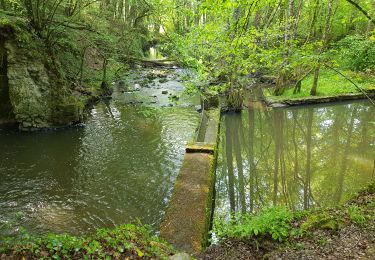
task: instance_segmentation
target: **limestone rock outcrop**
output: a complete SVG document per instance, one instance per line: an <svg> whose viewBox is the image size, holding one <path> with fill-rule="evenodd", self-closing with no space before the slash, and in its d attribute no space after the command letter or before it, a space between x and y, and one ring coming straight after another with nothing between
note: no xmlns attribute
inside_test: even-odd
<svg viewBox="0 0 375 260"><path fill-rule="evenodd" d="M54 60L43 41L28 29L29 28L19 20L0 23L0 41L2 72L0 84L0 98L9 106L1 106L0 117L7 118L11 117L19 126L21 130L34 130L46 128L51 128L70 125L81 121L83 114L84 104L73 93L59 68L58 62Z"/></svg>

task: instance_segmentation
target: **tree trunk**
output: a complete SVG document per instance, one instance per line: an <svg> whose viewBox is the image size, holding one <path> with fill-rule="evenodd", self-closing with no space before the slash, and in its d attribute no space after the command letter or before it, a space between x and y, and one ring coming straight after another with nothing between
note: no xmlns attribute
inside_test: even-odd
<svg viewBox="0 0 375 260"><path fill-rule="evenodd" d="M110 90L109 89L109 86L107 80L107 62L108 62L106 58L103 58L103 75L102 79L101 88L106 91Z"/></svg>
<svg viewBox="0 0 375 260"><path fill-rule="evenodd" d="M282 68L280 68L275 93L277 95L282 95L285 89L285 85L287 84L289 77L289 70L287 69L290 62L289 59L290 55L292 52L292 44L291 44L293 36L292 29L294 21L294 0L289 0L289 4L288 11L284 12L286 13L286 21L284 35L284 43L285 47L284 60L282 66Z"/></svg>
<svg viewBox="0 0 375 260"><path fill-rule="evenodd" d="M88 48L89 47L84 47L82 50L81 57L80 72L80 86L82 86L83 82L83 75L84 69L85 57L86 51Z"/></svg>
<svg viewBox="0 0 375 260"><path fill-rule="evenodd" d="M317 93L317 89L319 77L321 65L320 63L315 67L314 74L313 83L312 87L310 91L310 95L313 96L315 96Z"/></svg>
<svg viewBox="0 0 375 260"><path fill-rule="evenodd" d="M326 49L328 47L329 39L328 35L329 35L331 29L331 25L333 13L333 1L335 0L329 0L328 2L327 13L326 22L324 28L322 37L323 45L320 51L321 55ZM316 67L315 67L313 84L311 89L310 91L310 95L314 96L317 94L317 90L319 77L321 67L321 63L318 59L318 63Z"/></svg>
<svg viewBox="0 0 375 260"><path fill-rule="evenodd" d="M5 0L0 0L0 9L6 10L6 5Z"/></svg>

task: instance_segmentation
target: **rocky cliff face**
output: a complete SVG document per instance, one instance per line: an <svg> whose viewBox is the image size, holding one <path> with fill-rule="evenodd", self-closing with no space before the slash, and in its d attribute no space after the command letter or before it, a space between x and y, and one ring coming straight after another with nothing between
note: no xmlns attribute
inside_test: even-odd
<svg viewBox="0 0 375 260"><path fill-rule="evenodd" d="M1 37L0 42L0 124L2 123L6 123L10 122L14 120L14 115L12 112L12 107L10 102L9 93L9 87L7 73L7 53L5 47L5 41Z"/></svg>
<svg viewBox="0 0 375 260"><path fill-rule="evenodd" d="M70 125L81 121L84 105L73 94L54 60L48 55L48 51L42 40L32 33L27 30L27 26L18 21L17 25L0 21L0 46L2 59L0 89L0 99L4 105L0 105L0 117L14 119L22 130L33 130Z"/></svg>

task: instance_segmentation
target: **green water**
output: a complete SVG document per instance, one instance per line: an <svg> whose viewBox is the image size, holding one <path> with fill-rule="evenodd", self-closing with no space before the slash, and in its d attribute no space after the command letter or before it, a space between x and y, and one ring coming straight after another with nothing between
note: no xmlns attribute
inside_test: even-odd
<svg viewBox="0 0 375 260"><path fill-rule="evenodd" d="M111 227L138 219L143 223L153 225L156 232L165 211L182 159L186 142L192 139L199 120L199 115L193 107L161 107L155 106L127 105L118 97L109 104L100 103L93 108L84 126L60 130L36 133L23 133L13 130L0 130L0 238L6 235L16 235L21 225L32 233L63 232L78 234L89 233L100 227Z"/></svg>
<svg viewBox="0 0 375 260"><path fill-rule="evenodd" d="M262 109L257 102L250 103L250 108L239 114L224 114L222 121L220 150L217 170L216 199L216 214L227 216L230 211L243 212L255 212L265 207L276 205L285 205L293 210L333 206L343 203L357 191L365 187L367 183L375 180L375 107L371 106L369 102L342 103L294 108Z"/></svg>

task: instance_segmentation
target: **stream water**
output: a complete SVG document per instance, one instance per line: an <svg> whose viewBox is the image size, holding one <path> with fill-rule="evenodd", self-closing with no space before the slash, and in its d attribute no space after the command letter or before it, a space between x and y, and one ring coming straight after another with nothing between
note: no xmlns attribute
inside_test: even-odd
<svg viewBox="0 0 375 260"><path fill-rule="evenodd" d="M152 225L156 231L165 212L182 159L186 142L192 139L200 117L195 106L200 102L197 98L184 95L181 79L186 71L171 67L158 69L152 68L133 71L116 85L112 101L95 105L91 110L85 123L81 126L53 131L30 133L22 133L12 129L0 129L0 238L19 234L21 226L33 233L60 232L84 234L93 232L96 228L111 227L138 219L143 223ZM224 115L222 119L216 188L216 214L227 216L230 211L253 212L272 205L285 205L295 210L321 206L330 206L345 202L350 196L375 178L375 108L365 101L290 108L266 109L257 101L249 103L249 108L240 114L230 113Z"/></svg>
<svg viewBox="0 0 375 260"><path fill-rule="evenodd" d="M84 125L72 128L36 133L23 133L10 129L0 129L0 240L7 235L17 235L21 225L32 233L65 232L76 234L92 233L96 228L111 227L138 219L143 223L152 225L157 231L167 205L182 159L186 142L192 139L199 120L193 100L183 97L183 87L179 79L181 71L177 69L141 69L131 72L116 88L111 102L98 104L93 107ZM178 100L170 98L172 94L182 98ZM149 79L145 81L147 75Z"/></svg>
<svg viewBox="0 0 375 260"><path fill-rule="evenodd" d="M263 109L259 102L250 102L249 109L244 111L240 114L225 114L222 119L220 148L217 171L216 196L216 210L215 214L225 216L230 212L255 212L265 207L276 205L284 205L295 210L331 206L343 203L356 192L365 187L368 182L375 180L375 107L365 100L357 102L273 109Z"/></svg>

